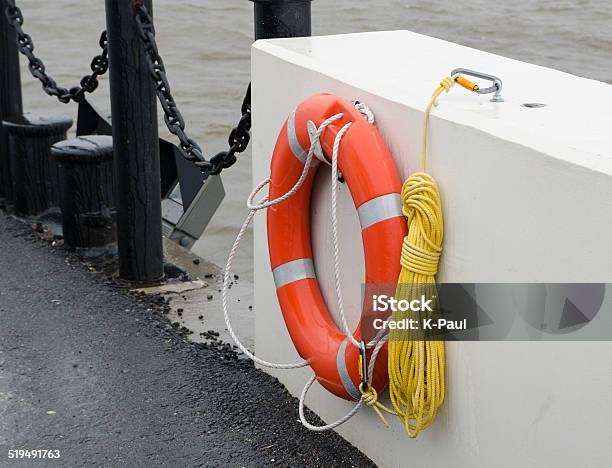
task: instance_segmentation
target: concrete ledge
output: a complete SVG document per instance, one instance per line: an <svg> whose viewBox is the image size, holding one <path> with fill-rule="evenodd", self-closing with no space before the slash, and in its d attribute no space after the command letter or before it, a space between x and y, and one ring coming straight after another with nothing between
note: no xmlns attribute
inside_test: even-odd
<svg viewBox="0 0 612 468"><path fill-rule="evenodd" d="M375 113L379 130L390 148L402 178L419 169L423 110L436 84L456 67L472 68L502 77L504 103L491 103L488 96L476 96L458 87L442 97L432 116L428 168L440 184L445 214L445 247L439 279L448 282L612 282L612 131L612 86L405 31L399 31L257 42L252 49L253 105L254 109L253 170L254 184L267 177L273 147L284 120L300 101L318 92L329 92L365 102ZM605 464L612 410L604 403L612 383L612 345L608 343L452 343L447 346L448 397L439 420L415 441L407 440L399 423L385 432L372 414L365 410L338 431L382 466L449 466L512 466L521 465L596 466ZM265 216L255 217L255 266L256 352L263 358L286 362L298 359L285 328L277 301L268 260ZM345 297L353 324L357 322L363 273L363 255L357 215L345 187L339 196ZM334 315L335 311L330 245L328 169L322 168L312 206L315 265L324 295ZM351 405L315 388L308 404L328 422L345 413ZM296 395L312 371L273 371ZM542 108L522 107L522 103L546 103ZM610 319L600 312L602 323Z"/></svg>

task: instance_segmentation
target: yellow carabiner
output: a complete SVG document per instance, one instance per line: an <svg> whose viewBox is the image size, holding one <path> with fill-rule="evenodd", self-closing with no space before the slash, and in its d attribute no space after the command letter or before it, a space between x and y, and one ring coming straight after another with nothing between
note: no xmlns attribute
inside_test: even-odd
<svg viewBox="0 0 612 468"><path fill-rule="evenodd" d="M460 75L458 75L454 77L455 82L464 88L470 91L474 92L478 90L479 90L479 86L475 83L467 79Z"/></svg>

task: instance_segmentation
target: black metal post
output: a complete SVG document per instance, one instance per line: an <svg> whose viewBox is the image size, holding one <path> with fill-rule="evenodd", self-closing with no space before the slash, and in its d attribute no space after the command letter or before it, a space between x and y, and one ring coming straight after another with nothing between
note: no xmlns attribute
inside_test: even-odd
<svg viewBox="0 0 612 468"><path fill-rule="evenodd" d="M8 134L12 176L15 214L22 216L30 216L41 215L51 208L59 208L59 191L58 168L56 162L50 155L50 149L51 145L66 138L67 131L72 125L72 119L66 116L56 115L28 113L2 121L2 126Z"/></svg>
<svg viewBox="0 0 612 468"><path fill-rule="evenodd" d="M264 39L290 37L302 37L311 35L311 0L251 0L255 3L254 13L255 39Z"/></svg>
<svg viewBox="0 0 612 468"><path fill-rule="evenodd" d="M0 121L16 117L22 114L22 99L20 74L16 35L15 31L8 23L5 13L8 4L7 0L0 0ZM7 132L0 128L0 198L12 200L13 195Z"/></svg>
<svg viewBox="0 0 612 468"><path fill-rule="evenodd" d="M111 107L114 156L117 180L116 189L117 230L120 272L120 277L125 280L143 282L153 282L163 278L163 258L161 212L160 166L157 121L156 94L135 20L136 7L144 3L148 10L152 13L152 0L106 0L106 10L109 47Z"/></svg>
<svg viewBox="0 0 612 468"><path fill-rule="evenodd" d="M116 250L116 228L115 221L113 148L111 136L101 135L91 135L58 142L51 147L51 153L59 163L60 171L61 205L64 243L86 257L96 256L112 253Z"/></svg>

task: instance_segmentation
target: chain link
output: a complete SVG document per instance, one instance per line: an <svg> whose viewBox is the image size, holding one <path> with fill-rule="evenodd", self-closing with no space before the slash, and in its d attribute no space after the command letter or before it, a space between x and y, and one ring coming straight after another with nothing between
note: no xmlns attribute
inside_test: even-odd
<svg viewBox="0 0 612 468"><path fill-rule="evenodd" d="M229 149L218 153L209 160L204 157L201 147L185 131L185 121L173 97L163 61L158 50L152 17L144 5L140 5L137 9L136 21L141 39L142 39L149 69L156 86L156 93L164 113L164 120L169 131L179 139L179 147L184 158L194 163L202 172L205 178L209 175L217 175L224 169L231 167L237 160L236 155L245 151L250 140L251 118L251 90L250 83L241 108L242 115L238 124L231 132L228 139Z"/></svg>
<svg viewBox="0 0 612 468"><path fill-rule="evenodd" d="M102 53L93 58L90 66L92 74L84 76L80 81L80 86L75 86L69 89L57 85L56 81L46 73L46 68L42 60L34 54L34 44L31 36L23 31L24 18L21 11L16 5L14 0L7 0L8 5L5 12L8 22L15 30L17 35L17 43L19 51L28 59L28 68L31 74L42 83L43 90L49 95L57 97L60 102L67 103L73 100L80 103L84 98L85 93L91 93L96 90L99 84L98 77L104 74L108 69L108 43L106 31L103 32L100 38L99 43Z"/></svg>

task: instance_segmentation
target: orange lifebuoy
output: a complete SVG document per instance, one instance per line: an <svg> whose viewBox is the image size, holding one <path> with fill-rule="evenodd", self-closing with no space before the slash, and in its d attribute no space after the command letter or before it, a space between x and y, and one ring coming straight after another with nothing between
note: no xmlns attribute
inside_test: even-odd
<svg viewBox="0 0 612 468"><path fill-rule="evenodd" d="M271 163L269 198L273 200L287 193L300 177L311 144L307 126L310 120L318 128L325 119L342 112L343 117L329 125L321 135L320 142L326 158L330 159L335 137L345 124L352 122L340 145L338 165L349 189L360 219L365 259L365 284L396 284L400 269L401 244L406 232L406 223L402 215L400 195L401 183L390 153L378 131L351 103L329 94L318 94L302 102L286 121L276 143ZM310 203L313 180L320 161L314 162L303 184L294 196L268 209L267 222L270 259L279 302L291 338L299 354L308 361L320 384L334 394L345 399L359 399L359 351L336 326L329 314L315 275L310 235ZM374 369L372 384L379 392L387 383L387 348L385 344L380 353ZM360 325L354 333L356 340L362 339Z"/></svg>

